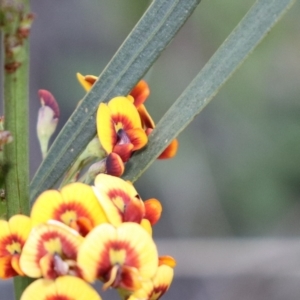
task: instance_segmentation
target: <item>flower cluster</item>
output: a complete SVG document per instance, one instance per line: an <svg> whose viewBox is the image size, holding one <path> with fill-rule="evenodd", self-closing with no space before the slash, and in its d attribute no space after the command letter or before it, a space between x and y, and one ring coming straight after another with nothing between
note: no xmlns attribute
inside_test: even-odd
<svg viewBox="0 0 300 300"><path fill-rule="evenodd" d="M173 269L176 260L169 256L159 257L156 246L152 238L152 227L160 217L162 209L160 202L156 199L150 199L143 201L132 184L120 178L105 174L100 174L96 177L93 187L79 182L72 183L65 186L60 190L47 190L40 195L33 206L29 217L22 215L15 215L7 221L0 220L0 278L7 278L18 275L37 279L24 291L21 300L37 299L34 295L39 295L38 299L101 299L99 295L88 283L93 283L97 280L103 281L103 290L110 288L117 289L122 299L159 299L169 287L173 277Z"/></svg>
<svg viewBox="0 0 300 300"><path fill-rule="evenodd" d="M140 150L147 144L148 136L154 128L155 124L144 104L150 93L150 89L146 81L141 80L134 88L127 97L122 96L113 98L107 103L101 103L98 109L96 119L97 133L100 143L106 154L105 173L120 177L124 171L124 165L130 158L134 151ZM91 75L83 76L78 72L77 78L86 91L89 91L98 78ZM177 151L178 145L177 139L175 139L167 147L158 158L165 159L174 157Z"/></svg>
<svg viewBox="0 0 300 300"><path fill-rule="evenodd" d="M140 81L129 95L115 97L107 103L100 103L96 118L97 135L80 155L65 175L60 188L44 191L36 200L31 210L30 216L18 215L11 217L8 221L0 220L0 278L6 279L15 276L27 276L36 280L26 288L20 300L38 299L49 300L102 299L91 284L101 280L104 291L110 288L116 289L123 300L157 300L168 290L173 278L173 269L176 263L172 256L159 256L152 234L152 226L160 219L162 207L159 201L154 198L143 201L132 183L120 178L124 171L125 165L135 151L139 150L147 144L148 136L154 128L155 124L146 109L144 103L149 94L149 87L145 81ZM41 104L37 126L37 133L44 158L47 154L49 140L56 128L59 117L59 108L53 95L45 90L39 90ZM175 139L163 152L159 158L169 158L174 156L179 143ZM93 76L83 76L78 74L79 83L88 91L97 79ZM90 164L85 174L81 174L83 168Z"/></svg>

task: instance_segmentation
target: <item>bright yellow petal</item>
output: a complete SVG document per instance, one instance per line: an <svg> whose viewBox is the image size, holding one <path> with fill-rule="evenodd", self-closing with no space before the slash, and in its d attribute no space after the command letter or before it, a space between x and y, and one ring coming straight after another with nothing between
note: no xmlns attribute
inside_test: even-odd
<svg viewBox="0 0 300 300"><path fill-rule="evenodd" d="M57 294L56 291L55 281L43 279L38 279L29 285L25 290L22 295L20 300L45 300L49 299L54 300Z"/></svg>
<svg viewBox="0 0 300 300"><path fill-rule="evenodd" d="M49 220L54 218L53 213L54 215L54 210L58 207L63 203L63 199L59 191L55 190L48 190L44 192L36 199L36 200L32 208L31 213L32 226L35 226L39 224L44 223Z"/></svg>
<svg viewBox="0 0 300 300"><path fill-rule="evenodd" d="M90 90L93 85L93 84L97 79L97 77L92 75L88 75L84 76L80 73L77 73L76 75L79 82L85 90L87 93Z"/></svg>
<svg viewBox="0 0 300 300"><path fill-rule="evenodd" d="M142 219L141 223L139 224L150 234L148 235L152 236L152 228L151 224L148 219Z"/></svg>
<svg viewBox="0 0 300 300"><path fill-rule="evenodd" d="M125 212L126 205L133 200L136 205L136 209L141 209L141 216L144 212L144 208L143 203L140 199L137 192L131 183L130 184L122 179L112 176L105 174L98 174L95 179L95 184L94 191L110 223L116 226L120 225L123 220L123 215Z"/></svg>
<svg viewBox="0 0 300 300"><path fill-rule="evenodd" d="M127 97L123 97L119 96L121 97L116 97L110 100L107 104L111 112L112 117L115 124L121 123L122 124L122 128L126 131L129 129L137 128L141 128L141 120L138 112L136 108L133 103L130 102Z"/></svg>
<svg viewBox="0 0 300 300"><path fill-rule="evenodd" d="M101 224L95 228L86 236L85 240L81 246L78 253L77 261L79 266L83 272L83 276L85 280L92 283L97 279L98 275L98 270L101 258L102 253L104 253L106 249L106 243L112 240L115 240L117 235L116 228L109 224ZM104 262L106 265L110 265L109 261Z"/></svg>
<svg viewBox="0 0 300 300"><path fill-rule="evenodd" d="M120 293L123 297L123 299L130 300L145 300L143 299L151 300L155 300L160 299L163 294L168 290L172 281L174 273L173 269L169 267L164 265L159 267L156 273L152 279L142 283L142 287L138 290L131 294L127 291L121 289Z"/></svg>
<svg viewBox="0 0 300 300"><path fill-rule="evenodd" d="M8 224L9 222L9 226L11 234L14 234L21 238L24 242L25 244L26 239L27 239L32 228L32 224L31 220L28 216L22 215L18 214L20 215L15 215L10 218Z"/></svg>
<svg viewBox="0 0 300 300"><path fill-rule="evenodd" d="M160 267L159 265L157 272L153 278L152 279L153 285L153 289L152 294L150 299L153 300L159 299L169 288L173 279L174 273L174 269L166 265L161 265Z"/></svg>
<svg viewBox="0 0 300 300"><path fill-rule="evenodd" d="M152 238L146 230L142 228L139 224L133 223L124 223L117 228L118 232L118 240L125 243L129 243L132 248L138 257L139 265L138 269L140 274L142 278L146 280L152 277L155 273L157 269L158 262L158 258L157 249L155 244Z"/></svg>
<svg viewBox="0 0 300 300"><path fill-rule="evenodd" d="M117 226L121 224L122 222L122 214L119 210L110 199L106 194L100 191L95 187L93 187L95 195L97 196L98 200L102 207L105 213L109 223L114 224L112 225Z"/></svg>
<svg viewBox="0 0 300 300"><path fill-rule="evenodd" d="M58 300L62 299L67 300L101 300L101 298L93 288L81 279L76 277L67 276L58 277L55 281L53 280L39 279L35 281L30 285L26 289L23 294L20 300Z"/></svg>
<svg viewBox="0 0 300 300"><path fill-rule="evenodd" d="M55 280L56 290L57 288L57 294L62 296L65 295L71 299L82 300L101 300L101 298L98 294L91 286L81 279L76 277L67 276L63 276L58 278Z"/></svg>
<svg viewBox="0 0 300 300"><path fill-rule="evenodd" d="M114 122L113 121L111 111L109 107L104 103L100 103L99 107L98 107L96 120L97 130L98 137L101 144L101 145L108 155L109 154L111 153L114 145L116 144L117 140L117 136Z"/></svg>
<svg viewBox="0 0 300 300"><path fill-rule="evenodd" d="M73 204L76 209L77 217L84 217L90 220L93 227L99 224L107 222L107 219L104 212L97 199L95 195L91 186L82 183L76 182L77 183L70 184L62 188L61 193L64 203L69 204Z"/></svg>
<svg viewBox="0 0 300 300"><path fill-rule="evenodd" d="M8 222L5 220L0 220L0 256L1 256L2 240L4 239L11 234Z"/></svg>
<svg viewBox="0 0 300 300"><path fill-rule="evenodd" d="M60 221L73 228L78 230L83 235L90 228L107 221L105 214L93 192L91 187L82 183L73 183L64 187L61 192L54 190L49 190L40 195L40 196L36 201L32 209L31 216L34 224L39 224L44 223L51 219ZM79 224L84 225L88 220L91 224L85 228L81 228Z"/></svg>
<svg viewBox="0 0 300 300"><path fill-rule="evenodd" d="M120 178L105 174L100 174L96 176L94 184L96 188L96 189L109 195L111 191L116 189L124 191L124 195L128 195L129 198L134 198L138 196L138 193L132 184L129 183Z"/></svg>

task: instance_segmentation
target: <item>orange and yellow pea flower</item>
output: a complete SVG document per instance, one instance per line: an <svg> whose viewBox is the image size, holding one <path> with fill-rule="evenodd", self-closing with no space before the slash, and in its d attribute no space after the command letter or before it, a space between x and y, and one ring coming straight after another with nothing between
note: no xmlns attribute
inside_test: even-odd
<svg viewBox="0 0 300 300"><path fill-rule="evenodd" d="M20 300L88 300L101 300L101 298L95 290L91 286L81 279L76 277L70 276L62 276L53 280L43 279L39 279L35 281L26 288L22 295Z"/></svg>
<svg viewBox="0 0 300 300"><path fill-rule="evenodd" d="M141 300L145 299L150 300L157 300L161 298L169 288L173 279L174 273L173 267L174 268L176 264L175 259L170 256L163 256L159 258L159 265L157 270L154 276L150 280L142 282L142 287L138 290L131 293L128 291L120 289L119 292L120 295L123 300Z"/></svg>
<svg viewBox="0 0 300 300"><path fill-rule="evenodd" d="M96 121L97 125L97 133L101 144L105 151L109 154L113 152L118 154L122 159L123 162L127 162L131 156L132 152L140 149L145 146L148 140L146 133L143 129L140 117L136 108L132 102L131 96L124 97L120 96L112 99L107 103L100 103L98 108Z"/></svg>
<svg viewBox="0 0 300 300"><path fill-rule="evenodd" d="M78 257L78 264L82 271L83 277L87 282L94 282L97 278L104 282L103 288L104 290L110 287L133 291L140 289L143 281L152 278L156 273L158 266L158 256L156 246L151 237L139 224L129 222L123 223L117 228L110 224L102 224L93 229L86 237L79 250Z"/></svg>
<svg viewBox="0 0 300 300"><path fill-rule="evenodd" d="M155 199L150 199L144 202L142 200L132 184L120 178L105 174L100 174L96 176L94 184L94 191L110 223L117 226L124 222L133 222L141 224L148 231L149 227L146 220L152 225L156 223L161 214L162 208L160 202Z"/></svg>
<svg viewBox="0 0 300 300"><path fill-rule="evenodd" d="M15 215L8 220L10 221L0 220L0 278L4 279L19 275L24 275L24 273L21 269L19 263L20 255L22 251L24 245L27 239L32 227L30 218L24 215Z"/></svg>
<svg viewBox="0 0 300 300"><path fill-rule="evenodd" d="M20 266L23 272L28 276L34 278L43 277L47 279L54 279L59 276L66 275L81 276L81 272L76 263L78 251L84 239L78 232L60 222L54 220L50 220L45 224L41 224L33 228L24 246L20 259Z"/></svg>
<svg viewBox="0 0 300 300"><path fill-rule="evenodd" d="M81 235L85 236L89 231L97 225L108 221L102 208L94 194L93 189L88 185L77 182L64 186L61 191L55 190L48 190L42 193L37 199L32 208L31 217L33 225L41 224L51 219L59 221L78 231Z"/></svg>
<svg viewBox="0 0 300 300"><path fill-rule="evenodd" d="M144 104L144 103L150 94L150 89L146 81L140 80L135 87L131 90L130 95L133 99L133 105L137 108L142 124L142 126L145 131L148 136L155 127L155 123L148 112ZM157 159L167 159L172 158L176 155L178 148L178 140L174 138L171 142L160 155ZM88 75L84 76L78 72L77 75L78 80L85 90L89 91L95 82L99 78L92 75Z"/></svg>

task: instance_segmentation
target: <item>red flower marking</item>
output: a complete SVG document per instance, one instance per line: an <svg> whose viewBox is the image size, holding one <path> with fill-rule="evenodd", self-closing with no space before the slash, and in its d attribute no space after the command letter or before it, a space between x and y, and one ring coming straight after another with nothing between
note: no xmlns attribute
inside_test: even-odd
<svg viewBox="0 0 300 300"><path fill-rule="evenodd" d="M41 236L38 242L37 249L37 255L35 260L37 264L43 256L44 257L49 252L45 249L45 245L44 243L53 239L59 238L60 242L61 242L62 250L63 253L58 253L56 254L62 255L67 258L70 259L76 260L77 254L77 250L73 243L69 241L67 237L62 234L55 231L50 231L41 235Z"/></svg>
<svg viewBox="0 0 300 300"><path fill-rule="evenodd" d="M41 100L43 106L44 105L49 107L54 111L54 115L53 118L59 118L60 114L59 106L54 97L50 92L46 90L40 89L38 92L38 94Z"/></svg>
<svg viewBox="0 0 300 300"><path fill-rule="evenodd" d="M84 206L79 203L74 201L75 202L64 203L60 204L58 208L53 212L53 219L64 223L66 222L63 219L63 214L67 213L68 212L73 212L77 215L76 216L73 220L72 218L67 225L79 232L82 236L86 236L89 231L96 225L92 223L92 219L89 213Z"/></svg>
<svg viewBox="0 0 300 300"><path fill-rule="evenodd" d="M120 266L126 266L138 268L140 267L140 263L138 258L139 256L135 249L130 245L128 241L110 241L105 244L105 250L99 255L99 259L97 263L98 267L97 272L97 277L102 278L107 281L110 276L110 272L113 266L112 261L111 263L110 251L120 251L125 250L126 254L125 255L125 261L121 264L120 262Z"/></svg>
<svg viewBox="0 0 300 300"><path fill-rule="evenodd" d="M21 247L22 248L25 242L21 237L16 234L10 234L10 235L3 238L2 239L0 242L0 257L4 257L3 256L16 254L18 253L10 253L6 247L14 243L19 243Z"/></svg>
<svg viewBox="0 0 300 300"><path fill-rule="evenodd" d="M144 215L144 209L142 201L140 200L138 195L137 195L133 198L132 198L124 191L120 189L113 189L108 192L108 196L118 209L120 214L122 218L122 222L131 222L140 223ZM120 203L116 203L120 198L123 203L123 207L120 207Z"/></svg>
<svg viewBox="0 0 300 300"><path fill-rule="evenodd" d="M44 299L47 300L74 300L74 299L68 296L64 295L50 295L52 296L48 296Z"/></svg>

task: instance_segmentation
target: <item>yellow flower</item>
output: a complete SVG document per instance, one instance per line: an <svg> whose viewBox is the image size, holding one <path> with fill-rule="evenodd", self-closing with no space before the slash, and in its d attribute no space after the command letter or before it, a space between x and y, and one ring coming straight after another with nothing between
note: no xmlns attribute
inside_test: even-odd
<svg viewBox="0 0 300 300"><path fill-rule="evenodd" d="M123 300L157 300L161 298L169 288L173 279L174 273L173 269L176 265L176 261L170 256L163 256L159 258L159 265L157 270L154 276L150 280L142 282L142 287L136 291L132 293L128 291L120 289L119 292Z"/></svg>
<svg viewBox="0 0 300 300"><path fill-rule="evenodd" d="M89 282L93 282L97 279L104 281L103 290L109 287L120 288L132 291L138 290L141 286L142 281L152 278L157 271L158 263L157 249L150 235L139 225L135 223L124 223L116 228L110 224L102 224L93 229L86 237L84 242L79 250L78 257L78 264L81 269L83 274L83 278Z"/></svg>
<svg viewBox="0 0 300 300"><path fill-rule="evenodd" d="M132 152L140 149L145 146L148 140L146 133L142 128L141 120L137 110L129 96L124 98L120 96L112 99L107 103L100 103L97 113L97 131L98 137L102 146L108 154L113 152L118 154L122 159L123 162L127 162L131 156Z"/></svg>
<svg viewBox="0 0 300 300"><path fill-rule="evenodd" d="M70 276L63 276L56 279L57 280L38 279L28 286L23 293L20 300L88 300L101 300L101 298L93 288L84 281L82 279Z"/></svg>
<svg viewBox="0 0 300 300"><path fill-rule="evenodd" d="M81 235L85 236L92 228L101 223L107 222L107 219L91 187L85 184L76 182L68 185L62 188L61 191L55 190L48 190L42 193L37 199L32 208L31 215L33 225L41 224L51 219L59 221L78 231Z"/></svg>
<svg viewBox="0 0 300 300"><path fill-rule="evenodd" d="M18 275L24 275L23 271L20 268L19 261L21 252L30 232L31 228L31 221L29 217L22 215L15 215L8 220L10 221L0 220L0 278L4 278L3 279Z"/></svg>
<svg viewBox="0 0 300 300"><path fill-rule="evenodd" d="M134 105L137 109L142 123L142 126L147 135L149 135L155 127L155 123L148 112L144 104L144 103L150 94L150 89L146 81L140 80L135 87L131 90L130 95L134 99L131 99ZM176 155L178 147L178 140L174 138L171 142L160 155L157 159L166 159L174 157ZM93 75L83 75L77 72L77 78L80 83L86 91L89 91L98 78Z"/></svg>
<svg viewBox="0 0 300 300"><path fill-rule="evenodd" d="M94 189L95 194L106 215L109 222L115 226L119 225L123 222L133 222L140 223L145 215L145 209L144 204L134 187L129 183L120 178L105 174L100 174L96 176L94 184L95 184Z"/></svg>
<svg viewBox="0 0 300 300"><path fill-rule="evenodd" d="M76 262L78 250L84 238L78 234L78 232L65 225L62 223L55 221L50 221L46 224L41 224L33 228L24 246L20 259L20 266L23 272L29 277L38 278L42 276L47 279L55 279L56 277L69 274L70 275L80 276L80 271L77 266Z"/></svg>

